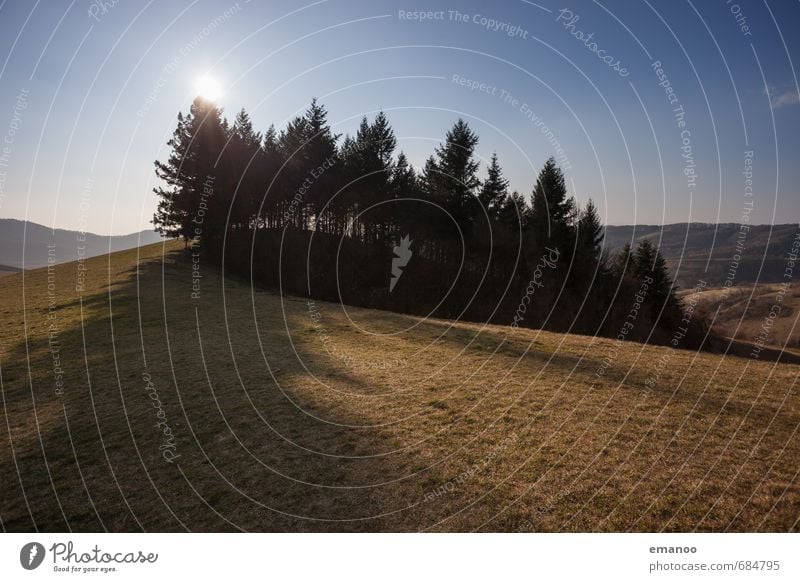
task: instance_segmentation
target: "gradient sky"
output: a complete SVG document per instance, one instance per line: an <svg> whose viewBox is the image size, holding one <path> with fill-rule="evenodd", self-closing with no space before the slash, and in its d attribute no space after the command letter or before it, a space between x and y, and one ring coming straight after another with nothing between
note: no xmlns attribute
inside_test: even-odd
<svg viewBox="0 0 800 582"><path fill-rule="evenodd" d="M386 110L402 148L418 169L458 116L465 118L480 136L478 155L485 160L496 150L513 188L527 194L557 138L569 163L568 181L579 203L593 196L608 224L739 221L752 199L751 223L800 222L800 96L793 59L800 63L800 2L655 1L631 2L451 2L445 3L331 0L312 2L116 1L41 2L4 0L0 12L0 216L27 219L50 226L117 234L148 228L155 206L153 160L164 158L178 111L186 110L194 95L196 79L206 73L216 78L225 90L220 102L229 117L244 106L262 131L303 111L313 95L322 99L336 132L353 134L362 115ZM685 114L685 127L681 129L653 66L659 60ZM572 33L594 34L592 41L628 70L623 77ZM693 189L688 182L681 150L686 132L697 178ZM745 197L745 151L752 151L753 197ZM443 11L438 20L414 21L399 14L423 10ZM453 81L454 76L485 83L487 91L473 90ZM550 140L529 117L534 114L553 132ZM481 16L500 22L498 30L488 30Z"/></svg>

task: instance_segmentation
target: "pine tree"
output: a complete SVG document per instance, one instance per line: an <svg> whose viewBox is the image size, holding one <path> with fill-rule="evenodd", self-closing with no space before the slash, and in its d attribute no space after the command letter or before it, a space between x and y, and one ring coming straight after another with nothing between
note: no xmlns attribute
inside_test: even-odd
<svg viewBox="0 0 800 582"><path fill-rule="evenodd" d="M249 115L243 107L237 114L232 129L232 134L234 138L238 140L249 149L254 150L260 147L262 138L259 133L255 132ZM274 135L274 126L272 128L273 133Z"/></svg>
<svg viewBox="0 0 800 582"><path fill-rule="evenodd" d="M566 294L573 297L566 302L573 305L574 316L571 324L573 330L586 333L596 333L602 324L604 310L609 304L607 297L610 288L609 271L602 249L604 230L596 207L592 199L589 199L584 209L580 211L576 226L577 234L575 251L569 269Z"/></svg>
<svg viewBox="0 0 800 582"><path fill-rule="evenodd" d="M396 138L392 129L384 112L380 111L376 116L370 127L371 139L374 150L374 154L380 163L381 169L387 172L387 176L390 175L394 151L397 145Z"/></svg>
<svg viewBox="0 0 800 582"><path fill-rule="evenodd" d="M420 185L426 196L430 199L435 201L439 197L440 189L439 185L441 181L439 168L436 159L431 155L426 160L420 176Z"/></svg>
<svg viewBox="0 0 800 582"><path fill-rule="evenodd" d="M576 211L574 198L568 197L563 173L551 156L546 162L540 173L532 194L532 205L530 226L536 245L540 249L547 245L558 247L563 251L571 247L572 229Z"/></svg>
<svg viewBox="0 0 800 582"><path fill-rule="evenodd" d="M341 148L345 171L345 182L349 184L348 189L354 212L360 218L356 228L365 241L372 243L386 237L391 227L391 207L381 203L392 198L391 185L393 165L392 157L397 141L385 115L381 111L371 124L365 115L359 125L355 138L346 137Z"/></svg>
<svg viewBox="0 0 800 582"><path fill-rule="evenodd" d="M224 226L225 217L219 210L214 192L219 191L209 184L214 182L219 174L225 174L219 166L227 135L221 109L211 102L198 98L193 102L187 115L179 115L177 128L168 143L171 150L166 162L155 161L156 174L167 186L156 186L153 190L160 199L153 222L157 230L168 236L183 237L187 241L196 237L199 229L206 238L216 238Z"/></svg>
<svg viewBox="0 0 800 582"><path fill-rule="evenodd" d="M415 192L417 179L415 171L408 161L406 155L401 151L399 154L392 173L392 182L394 198L407 197L413 196Z"/></svg>
<svg viewBox="0 0 800 582"><path fill-rule="evenodd" d="M396 146L396 137L385 115L382 111L377 114L370 127L370 143L376 165L375 172L370 180L373 190L372 203L376 205L373 214L378 223L377 234L384 239L389 239L395 223L394 216L395 205L386 204L393 196L391 184L394 167L393 157Z"/></svg>
<svg viewBox="0 0 800 582"><path fill-rule="evenodd" d="M262 147L266 154L273 154L279 152L278 138L278 134L274 125L275 124L271 124L267 130L264 135Z"/></svg>
<svg viewBox="0 0 800 582"><path fill-rule="evenodd" d="M304 135L305 141L303 148L307 159L313 164L321 164L328 160L336 160L338 152L337 143L340 136L333 133L327 121L327 110L314 98L305 113Z"/></svg>
<svg viewBox="0 0 800 582"><path fill-rule="evenodd" d="M419 207L419 203L414 200L420 197L417 174L405 155L401 150L393 167L390 185L391 198L396 200L402 198L407 200L389 205L391 209L395 230L399 229L405 235L413 230L417 232L425 228L421 216L429 209L422 209L417 214L413 211ZM414 234L413 238L419 239L418 235ZM389 234L394 237L394 232Z"/></svg>
<svg viewBox="0 0 800 582"><path fill-rule="evenodd" d="M307 121L304 117L298 116L289 121L285 129L281 130L276 140L278 148L283 158L291 165L300 165L303 161L307 154L304 148L308 134Z"/></svg>
<svg viewBox="0 0 800 582"><path fill-rule="evenodd" d="M635 261L633 255L633 251L630 243L625 243L624 247L617 253L613 261L612 268L613 274L616 279L621 279L632 274L632 272L635 266Z"/></svg>
<svg viewBox="0 0 800 582"><path fill-rule="evenodd" d="M473 157L478 141L478 137L469 127L465 121L459 119L451 130L447 131L445 143L436 148L436 163L440 184L446 205L456 212L462 212L471 203L475 193L480 185L480 181L477 176L479 164Z"/></svg>
<svg viewBox="0 0 800 582"><path fill-rule="evenodd" d="M676 295L677 288L674 284L667 267L666 262L659 250L650 240L645 238L638 245L633 255L633 274L640 283L647 282L647 296L646 303L650 304L653 317L659 317L658 323L662 328L672 331L672 329L681 319L680 303Z"/></svg>
<svg viewBox="0 0 800 582"><path fill-rule="evenodd" d="M601 258L602 248L602 242L604 238L604 230L596 207L592 199L589 199L586 206L580 214L578 222L578 253L583 257L587 258L589 262L595 263Z"/></svg>
<svg viewBox="0 0 800 582"><path fill-rule="evenodd" d="M230 131L230 137L228 151L231 160L232 172L232 178L236 181L229 185L233 197L231 201L231 223L239 228L243 228L248 226L252 217L258 212L259 202L259 195L264 177L263 173L265 161L262 157L263 151L261 146L262 136L254 130L250 117L245 110L241 109L237 115Z"/></svg>
<svg viewBox="0 0 800 582"><path fill-rule="evenodd" d="M510 229L516 231L525 230L530 217L530 208L527 203L524 196L515 190L510 196L506 198L501 210L501 218L503 223Z"/></svg>
<svg viewBox="0 0 800 582"><path fill-rule="evenodd" d="M500 210L505 202L508 192L508 180L503 177L502 170L499 164L497 155L495 151L492 155L487 171L487 179L484 181L479 194L479 199L490 214L496 215Z"/></svg>
<svg viewBox="0 0 800 582"><path fill-rule="evenodd" d="M191 131L192 119L179 112L177 125L172 137L167 143L171 150L166 162L155 161L156 176L165 183L167 187L159 185L154 188L154 192L159 199L156 212L152 221L157 231L166 236L175 238L183 236L186 241L191 237L191 232L187 185L190 178L189 167L184 167L190 148L192 136Z"/></svg>
<svg viewBox="0 0 800 582"><path fill-rule="evenodd" d="M193 146L197 151L194 159L195 175L191 186L193 197L192 210L194 217L192 221L195 226L195 235L200 230L204 248L216 253L224 232L228 227L227 220L234 179L229 155L225 155L226 146L230 137L230 129L223 115L223 111L213 102L200 98L195 100L198 109L194 116L193 138ZM207 207L203 215L203 205Z"/></svg>
<svg viewBox="0 0 800 582"><path fill-rule="evenodd" d="M305 229L319 225L319 214L327 202L330 195L336 191L334 177L338 173L334 169L339 163L337 141L338 137L329 129L326 109L315 98L302 117L295 117L279 135L277 139L278 149L283 160L278 178L278 183L280 195L278 204L282 209L284 225Z"/></svg>
<svg viewBox="0 0 800 582"><path fill-rule="evenodd" d="M658 249L649 239L644 238L637 247L634 256L634 267L633 274L638 280L653 279L649 286L649 295L659 302L663 302L674 294L673 283L667 267L666 262Z"/></svg>
<svg viewBox="0 0 800 582"><path fill-rule="evenodd" d="M282 200L281 176L279 174L284 162L279 142L279 135L274 125L270 125L262 138L261 151L261 165L257 172L256 187L252 193L251 207L253 214L254 228L275 228L282 224L281 214L278 209Z"/></svg>
<svg viewBox="0 0 800 582"><path fill-rule="evenodd" d="M331 200L331 196L338 190L341 169L337 142L340 136L333 133L328 123L326 109L314 98L305 113L305 142L303 147L305 154L304 180L310 176L313 180L306 195L306 206L310 208L312 215L310 219L314 229L326 228L326 223L321 220L321 213ZM306 225L308 221L304 220L302 224Z"/></svg>
<svg viewBox="0 0 800 582"><path fill-rule="evenodd" d="M433 156L427 160L423 173L423 183L428 197L435 204L441 207L449 216L438 212L430 221L435 233L440 234L440 246L444 254L452 253L456 247L461 245L460 238L469 241L472 237L479 210L476 193L481 184L477 174L479 164L474 158L474 151L479 139L464 120L459 119L447 133L445 142L437 147ZM453 221L457 224L461 235L453 231Z"/></svg>

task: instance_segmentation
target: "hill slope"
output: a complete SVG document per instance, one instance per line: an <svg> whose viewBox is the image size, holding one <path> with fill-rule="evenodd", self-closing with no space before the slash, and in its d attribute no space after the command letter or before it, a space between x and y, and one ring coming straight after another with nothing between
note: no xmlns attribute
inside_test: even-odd
<svg viewBox="0 0 800 582"><path fill-rule="evenodd" d="M82 258L86 258L154 243L160 240L160 235L153 231L146 231L117 236L108 236L61 229L54 229L31 222L14 219L0 219L0 265L18 268L33 269L46 266L50 256L58 263L73 261Z"/></svg>
<svg viewBox="0 0 800 582"><path fill-rule="evenodd" d="M800 313L800 288L787 287L782 284L757 284L750 286L743 285L729 289L722 288L706 289L694 295L688 290L678 295L685 297L692 296L696 303L696 314L705 320L717 335L750 344L764 345L786 350L797 350L800 346L800 326L797 318Z"/></svg>
<svg viewBox="0 0 800 582"><path fill-rule="evenodd" d="M679 285L684 288L693 288L701 278L714 288L723 285L733 265L739 263L734 269L733 283L755 282L764 283L781 282L786 264L786 255L792 247L792 240L800 231L797 224L765 225L751 225L749 231L740 235L740 224L681 223L661 226L647 225L607 226L605 242L608 252L617 252L627 243L634 244L647 237L658 245ZM741 255L737 262L733 257Z"/></svg>
<svg viewBox="0 0 800 582"><path fill-rule="evenodd" d="M0 276L2 276L10 274L20 272L18 271L22 270L16 267L12 267L7 265L0 265Z"/></svg>
<svg viewBox="0 0 800 582"><path fill-rule="evenodd" d="M569 531L678 530L797 531L800 504L798 366L686 352L602 339L434 320L282 297L227 280L206 264L195 264L172 242L89 259L82 298L75 293L78 270L74 263L0 278L0 368L4 418L0 425L0 515L5 530L176 530L359 531L432 530Z"/></svg>

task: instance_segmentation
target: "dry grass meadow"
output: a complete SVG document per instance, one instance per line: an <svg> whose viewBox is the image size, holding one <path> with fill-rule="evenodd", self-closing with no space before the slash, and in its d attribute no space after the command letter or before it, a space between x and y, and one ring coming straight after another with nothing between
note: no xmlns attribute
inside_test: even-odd
<svg viewBox="0 0 800 582"><path fill-rule="evenodd" d="M84 291L76 294L77 263L0 277L0 370L3 420L0 424L0 518L5 531L796 531L800 514L799 366L570 335L426 319L285 297L222 278L217 270L201 265L200 299L192 299L192 263L179 244L150 246L87 260ZM175 435L171 445L165 444L165 426Z"/></svg>

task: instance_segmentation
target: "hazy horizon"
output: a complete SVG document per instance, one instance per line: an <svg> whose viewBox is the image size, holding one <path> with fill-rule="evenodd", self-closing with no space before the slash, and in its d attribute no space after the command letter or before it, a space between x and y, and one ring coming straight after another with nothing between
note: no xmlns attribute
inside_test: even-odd
<svg viewBox="0 0 800 582"><path fill-rule="evenodd" d="M735 225L741 223L733 222L728 222L710 223L702 221L695 221L691 223L679 222L660 224L638 223L640 224L605 224L604 227L656 227L660 228L690 224L702 224L722 226L723 225ZM95 231L84 231L89 234L106 237L125 237L145 232L156 232L151 226L139 230L117 233L107 233ZM73 232L81 232L80 229L62 227L60 226L50 226L32 221L13 217L0 217L0 220L15 220L46 228L52 230L59 230ZM749 224L752 227L763 227L770 226L774 227L794 225L796 222L782 222L776 223Z"/></svg>

